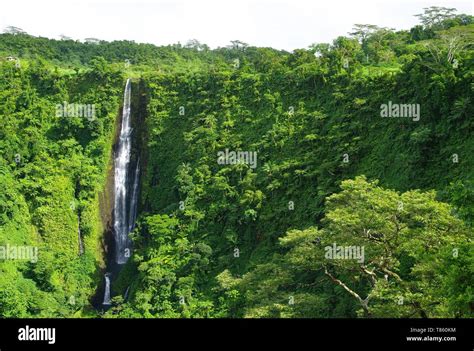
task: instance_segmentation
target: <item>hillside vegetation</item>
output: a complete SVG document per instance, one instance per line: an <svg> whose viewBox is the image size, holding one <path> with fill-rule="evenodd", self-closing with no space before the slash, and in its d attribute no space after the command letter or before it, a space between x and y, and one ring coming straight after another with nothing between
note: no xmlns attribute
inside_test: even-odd
<svg viewBox="0 0 474 351"><path fill-rule="evenodd" d="M22 34L0 34L0 56L19 58L0 61L0 180L0 244L38 246L38 261L0 260L0 315L7 317L45 317L102 316L109 318L144 317L472 317L474 312L474 254L472 225L474 218L474 109L472 101L474 89L474 17L453 14L436 21L426 12L419 25L406 32L366 25L356 25L352 34L290 53L234 41L229 47L212 50L197 41L164 47L130 42L81 43L70 40L59 41ZM104 261L101 243L104 227L100 219L99 195L104 190L125 78L131 77L144 105L131 107L146 111L141 159L143 163L138 224L133 233L134 252L114 286L113 307L106 312L95 312L89 304L100 282ZM94 118L57 117L57 105L65 102L95 105ZM419 116L383 118L381 114L383 104L419 105ZM343 260L328 254L329 247L357 247L364 257ZM256 156L255 162L218 162L221 152L242 152Z"/></svg>

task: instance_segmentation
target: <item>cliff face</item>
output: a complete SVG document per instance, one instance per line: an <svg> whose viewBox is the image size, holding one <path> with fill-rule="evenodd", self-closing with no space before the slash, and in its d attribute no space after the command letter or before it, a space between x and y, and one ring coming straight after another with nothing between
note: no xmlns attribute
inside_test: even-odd
<svg viewBox="0 0 474 351"><path fill-rule="evenodd" d="M104 293L104 284L103 275L110 267L113 260L113 256L115 247L115 243L113 233L113 217L114 195L114 152L116 143L119 135L122 116L123 101L117 112L117 117L115 121L114 127L112 147L109 153L109 159L106 172L106 179L104 189L98 194L99 202L99 209L102 228L101 244L102 254L102 265L98 269L97 275L98 283L98 287L96 293L92 299L92 305L98 308L101 306L102 300Z"/></svg>
<svg viewBox="0 0 474 351"><path fill-rule="evenodd" d="M118 112L114 128L113 146L110 152L109 163L107 169L107 177L105 186L103 190L99 195L100 209L100 213L103 230L103 234L101 242L104 261L104 266L99 267L100 283L96 294L93 300L93 304L97 307L100 307L104 293L104 280L102 279L104 272L112 272L112 283L113 295L124 293L128 285L127 284L128 279L123 279L120 273L123 267L116 264L114 259L115 255L114 218L114 153L116 149L122 120L123 102ZM143 150L146 150L145 126L146 107L147 101L143 82L139 80L137 81L132 81L131 116L132 132L132 143L131 158L129 168L130 174L134 174L138 161L140 164L140 172L139 177L146 167L146 156ZM134 177L130 177L128 186L130 191L133 185ZM138 205L137 214L140 210L140 200Z"/></svg>
<svg viewBox="0 0 474 351"><path fill-rule="evenodd" d="M146 170L147 158L146 151L147 149L146 144L148 136L145 126L145 122L147 111L148 100L144 81L140 79L141 80L132 83L132 117L133 139L132 146L131 169L135 169L136 163L139 159L140 164L141 174L143 174ZM140 201L139 206L138 212L140 209Z"/></svg>

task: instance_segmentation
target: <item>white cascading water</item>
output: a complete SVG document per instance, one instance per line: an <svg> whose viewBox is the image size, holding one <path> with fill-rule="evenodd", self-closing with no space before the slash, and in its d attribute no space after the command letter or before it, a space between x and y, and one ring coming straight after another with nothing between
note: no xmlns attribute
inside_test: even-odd
<svg viewBox="0 0 474 351"><path fill-rule="evenodd" d="M130 241L128 237L129 232L133 229L135 220L138 191L138 178L139 166L137 161L137 168L133 178L132 196L130 197L128 193L130 159L131 155L131 146L132 142L131 137L131 110L130 106L131 102L131 82L128 78L125 89L121 128L118 145L115 156L114 201L114 230L116 246L116 264L125 264L130 255Z"/></svg>
<svg viewBox="0 0 474 351"><path fill-rule="evenodd" d="M109 305L111 304L110 289L110 273L107 273L104 275L105 279L105 291L104 296L103 305Z"/></svg>

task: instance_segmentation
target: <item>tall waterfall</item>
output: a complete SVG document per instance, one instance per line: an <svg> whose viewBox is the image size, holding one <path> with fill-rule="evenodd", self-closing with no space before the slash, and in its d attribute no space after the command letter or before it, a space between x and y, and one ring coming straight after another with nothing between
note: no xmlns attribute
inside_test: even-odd
<svg viewBox="0 0 474 351"><path fill-rule="evenodd" d="M104 296L103 305L109 305L111 304L110 287L110 273L107 273L104 275L105 279L105 291Z"/></svg>
<svg viewBox="0 0 474 351"><path fill-rule="evenodd" d="M118 144L115 155L115 170L114 187L115 191L114 196L114 231L116 246L116 260L117 264L125 264L130 255L130 241L128 237L129 232L133 229L135 220L138 192L139 165L137 161L135 173L130 176L132 176L133 186L129 195L131 146L132 142L131 137L131 89L131 82L128 78L125 89L121 129Z"/></svg>

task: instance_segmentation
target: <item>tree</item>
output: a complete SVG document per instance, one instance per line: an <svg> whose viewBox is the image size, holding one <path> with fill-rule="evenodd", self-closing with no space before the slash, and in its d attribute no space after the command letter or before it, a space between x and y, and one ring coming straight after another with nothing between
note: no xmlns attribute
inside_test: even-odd
<svg viewBox="0 0 474 351"><path fill-rule="evenodd" d="M15 35L22 34L26 34L26 32L22 29L17 27L11 26L9 26L4 29L4 33L12 34Z"/></svg>
<svg viewBox="0 0 474 351"><path fill-rule="evenodd" d="M471 46L474 39L474 29L468 26L463 27L456 27L443 31L438 32L438 38L427 42L423 45L428 49L431 58L422 64L437 72L445 70L447 66L452 64L457 55Z"/></svg>
<svg viewBox="0 0 474 351"><path fill-rule="evenodd" d="M336 284L344 289L358 301L366 317L379 312L387 313L386 303L392 306L391 315L402 315L407 317L417 314L421 316L444 316L443 306L445 302L438 289L441 278L438 273L442 266L440 258L449 256L455 248L468 241L468 232L462 221L451 215L451 209L448 205L436 201L434 192L423 193L418 191L411 191L401 194L378 187L376 182L368 182L363 176L355 179L344 181L341 185L342 191L327 198L327 213L323 222L325 226L321 244L326 249L333 243L343 247L358 247L365 250L365 256L361 261L355 260L324 259L319 261L326 275ZM402 300L398 313L397 296Z"/></svg>
<svg viewBox="0 0 474 351"><path fill-rule="evenodd" d="M295 305L303 304L317 297L307 287L317 284L323 288L327 282L335 287L333 295L338 295L337 288L343 291L359 306L360 314L366 317L374 316L411 317L453 317L455 312L448 306L458 303L455 296L446 296L442 291L462 291L466 296L463 300L465 305L469 298L468 282L457 288L452 287L452 278L472 275L472 268L462 270L457 255L462 255L462 262L471 260L467 246L472 236L461 220L453 216L449 205L435 201L435 192L409 191L401 194L379 187L376 181L370 183L364 176L342 182L340 192L326 198L327 209L322 228L318 229L312 227L302 230L290 230L279 242L286 251L283 255L277 255L268 263L260 265L240 279L229 285L233 289L237 288L242 293L247 291L247 304L250 308L249 313L267 317L289 312L282 302L288 296L300 296ZM306 317L321 316L324 312L324 305L319 299L312 311L306 307L298 312L293 311L293 316ZM324 294L316 292L320 299Z"/></svg>
<svg viewBox="0 0 474 351"><path fill-rule="evenodd" d="M229 48L232 49L244 51L249 45L249 44L243 42L238 40L232 40L230 45Z"/></svg>
<svg viewBox="0 0 474 351"><path fill-rule="evenodd" d="M315 43L311 45L310 45L309 49L314 52L315 56L319 57L324 56L326 56L330 50L330 44L326 43Z"/></svg>
<svg viewBox="0 0 474 351"><path fill-rule="evenodd" d="M424 12L421 14L414 15L419 18L424 27L429 28L441 28L444 21L455 17L455 12L458 11L454 8L450 8L433 6L427 8L423 8Z"/></svg>
<svg viewBox="0 0 474 351"><path fill-rule="evenodd" d="M99 44L100 42L100 40L96 38L85 38L84 41L89 44Z"/></svg>
<svg viewBox="0 0 474 351"><path fill-rule="evenodd" d="M188 40L184 47L189 49L193 49L199 51L204 51L209 49L209 47L205 44L200 43L197 39L190 39L192 40Z"/></svg>
<svg viewBox="0 0 474 351"><path fill-rule="evenodd" d="M355 24L353 27L353 31L348 34L357 38L361 44L367 39L374 33L381 29L381 28L375 25L365 24Z"/></svg>

